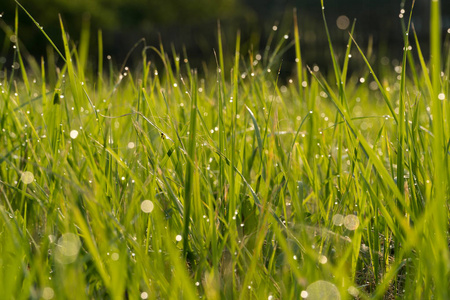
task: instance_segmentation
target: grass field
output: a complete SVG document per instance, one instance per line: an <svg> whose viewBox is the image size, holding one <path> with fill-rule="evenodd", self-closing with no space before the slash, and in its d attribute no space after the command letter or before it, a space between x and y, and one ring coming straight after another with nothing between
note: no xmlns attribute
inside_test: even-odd
<svg viewBox="0 0 450 300"><path fill-rule="evenodd" d="M394 63L385 57L382 65L349 35L347 49L333 49L331 36L327 35L332 63L327 74L302 59L296 17L289 37L274 31L274 44L264 53L241 53L239 33L234 41L235 53L224 52L220 28L214 48L217 66L198 73L185 54L139 44L133 55L142 55L142 65L135 69L113 64L104 54L99 31L98 62L89 60L89 31L84 31L79 41L69 40L61 21L63 49L53 48L64 64L57 67L53 56L37 61L21 52L19 19L7 33L15 48L14 67L5 66L0 88L0 299L381 299L449 299L450 273L449 236L450 58L449 35L441 42L439 0L431 1L430 47L431 59L424 57L410 21L410 12L402 12L405 42L402 61ZM296 69L290 79L277 79L284 51L290 47L296 51ZM149 52L158 53L160 68L146 57ZM354 59L360 63L350 74L347 69Z"/></svg>

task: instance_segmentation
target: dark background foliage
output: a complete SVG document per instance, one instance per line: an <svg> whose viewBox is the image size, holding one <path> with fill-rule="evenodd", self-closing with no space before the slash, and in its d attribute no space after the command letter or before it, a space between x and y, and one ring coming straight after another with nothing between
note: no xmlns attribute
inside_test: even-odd
<svg viewBox="0 0 450 300"><path fill-rule="evenodd" d="M91 49L96 50L97 29L102 29L103 33L105 54L110 54L119 61L123 60L127 53L140 38L145 38L148 45L158 45L160 40L169 47L173 44L179 53L185 47L190 60L211 62L214 58L212 49L216 47L217 29L217 20L221 21L227 47L226 51L231 52L234 46L234 38L237 30L242 31L243 49L252 49L256 52L263 50L274 25L279 26L274 39L279 39L292 31L292 11L295 6L298 10L303 56L310 63L327 64L327 47L319 0L136 0L23 0L20 2L42 26L53 40L60 44L60 32L58 14L61 15L73 40L78 41L82 23L89 19L91 31ZM336 19L341 15L346 15L351 21L357 19L355 36L360 43L366 47L370 39L373 43L374 51L380 55L400 56L402 49L402 35L399 15L402 4L400 0L347 0L333 1L325 1L327 19L333 38L338 46L344 44L348 38L347 30L339 30L336 25ZM48 43L40 32L23 11L19 9L19 38L30 53L36 56L45 55ZM6 26L13 28L16 3L12 0L3 0L0 9L2 13L0 37L0 68L12 54L10 39ZM417 0L413 20L425 49L428 36L429 0ZM450 1L443 0L443 34L450 26ZM406 19L412 3L405 1Z"/></svg>

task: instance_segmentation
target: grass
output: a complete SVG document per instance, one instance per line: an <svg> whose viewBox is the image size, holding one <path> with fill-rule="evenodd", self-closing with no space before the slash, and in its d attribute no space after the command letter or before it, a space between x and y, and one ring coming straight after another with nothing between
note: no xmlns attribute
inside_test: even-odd
<svg viewBox="0 0 450 300"><path fill-rule="evenodd" d="M15 26L6 33L15 41L14 69L4 68L0 108L0 287L3 299L168 299L227 298L276 299L359 298L448 299L450 282L449 239L449 92L450 60L449 34L441 42L439 1L431 1L431 60L425 59L407 13L404 21L404 58L398 65L376 65L353 37L354 24L350 30L347 49L334 49L328 29L327 34L332 62L329 75L303 64L296 13L294 12L293 40L283 38L264 53L241 54L240 34L236 37L234 54L225 54L219 25L216 56L217 68L201 74L189 65L188 56L139 43L134 48L143 47L141 68L116 67L109 59L103 62L102 32L98 32L98 63L95 70L89 66L89 30L85 28L78 44L69 38L61 21L63 47L60 51L41 28L63 64L57 69L53 55L39 61L23 53L17 12ZM293 46L297 62L293 76L282 84L277 73L284 52ZM162 69L147 58L148 52L157 53ZM360 64L349 73L352 60Z"/></svg>

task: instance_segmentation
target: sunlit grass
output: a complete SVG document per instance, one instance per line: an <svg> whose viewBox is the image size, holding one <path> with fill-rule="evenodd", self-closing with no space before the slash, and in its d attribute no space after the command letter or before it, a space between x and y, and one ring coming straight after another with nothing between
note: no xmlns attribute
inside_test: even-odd
<svg viewBox="0 0 450 300"><path fill-rule="evenodd" d="M376 298L447 299L450 281L449 246L449 91L450 46L440 41L439 1L432 1L431 60L423 57L419 41L406 17L403 24L405 33L404 58L400 63L376 67L350 31L347 49L335 49L327 29L332 64L328 75L302 60L297 20L294 16L293 38L281 37L266 53L241 53L241 38L237 33L233 54L225 54L219 25L215 56L218 65L204 74L190 65L187 55L139 43L136 49L142 49L141 67L114 66L104 52L99 31L97 74L88 62L89 34L86 26L78 44L69 38L61 20L63 50L50 41L62 64L57 68L53 56L37 61L21 52L19 19L9 33L15 37L15 62L19 70L7 68L1 84L0 131L0 290L4 299L93 299L253 298L258 299ZM284 53L291 46L295 52L295 67L291 77L281 81L278 73ZM350 62L359 56L361 65L350 74ZM158 54L158 62L147 60L149 51Z"/></svg>

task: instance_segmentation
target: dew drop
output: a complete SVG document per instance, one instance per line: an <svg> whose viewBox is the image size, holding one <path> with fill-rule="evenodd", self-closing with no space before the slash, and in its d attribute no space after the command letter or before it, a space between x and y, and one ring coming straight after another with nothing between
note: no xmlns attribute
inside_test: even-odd
<svg viewBox="0 0 450 300"><path fill-rule="evenodd" d="M326 264L328 261L327 257L323 255L320 255L318 260L320 264L321 263L322 264Z"/></svg>
<svg viewBox="0 0 450 300"><path fill-rule="evenodd" d="M180 242L182 240L182 236L181 235L177 235L175 239L176 239L176 241Z"/></svg>

